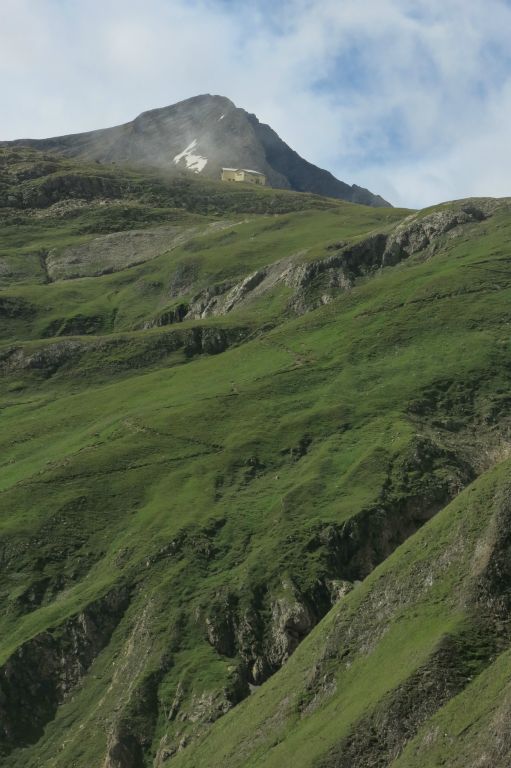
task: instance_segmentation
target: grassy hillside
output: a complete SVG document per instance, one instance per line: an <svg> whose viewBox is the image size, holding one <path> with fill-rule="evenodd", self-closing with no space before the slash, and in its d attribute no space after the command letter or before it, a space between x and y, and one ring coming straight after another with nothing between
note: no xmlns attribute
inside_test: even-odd
<svg viewBox="0 0 511 768"><path fill-rule="evenodd" d="M509 707L500 697L509 689L508 628L509 592L500 579L509 579L509 461L473 484L332 609L327 618L310 634L283 669L249 699L217 723L202 744L183 751L175 760L175 766L276 766L285 765L333 767L369 766L505 765L509 758L508 736L500 733L495 745L492 732Z"/></svg>
<svg viewBox="0 0 511 768"><path fill-rule="evenodd" d="M452 741L440 735L451 710L461 724L455 754L475 754L476 741L467 721L493 722L491 709L507 660L507 488L509 439L510 205L508 201L465 200L419 213L367 208L313 196L161 177L114 167L81 166L30 151L4 150L1 182L0 299L1 518L0 755L8 768L136 768L143 766L287 765L314 766L421 765L422 745L449 763ZM473 687L482 692L468 708L463 702Z"/></svg>

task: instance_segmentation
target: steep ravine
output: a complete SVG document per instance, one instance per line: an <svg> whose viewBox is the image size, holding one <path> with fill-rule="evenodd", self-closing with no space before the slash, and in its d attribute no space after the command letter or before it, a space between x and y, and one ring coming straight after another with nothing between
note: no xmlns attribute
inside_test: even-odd
<svg viewBox="0 0 511 768"><path fill-rule="evenodd" d="M384 563L361 586L342 600L278 675L260 692L216 725L204 739L179 755L175 763L181 768L212 767L243 768L248 764L274 768L292 762L300 768L380 768L447 765L491 768L507 768L511 752L503 715L508 711L508 703L490 695L509 687L509 584L510 509L509 461L499 464L473 484ZM486 684L486 700L479 702L481 677ZM505 676L496 678L497 669Z"/></svg>
<svg viewBox="0 0 511 768"><path fill-rule="evenodd" d="M477 424L479 435L471 458L464 449L458 456L452 445L450 432L445 433L445 446L426 437L416 438L388 470L378 503L360 512L344 524L319 526L302 544L303 560L314 559L318 564L316 582L308 589L299 588L300 565L283 575L276 570L273 579L256 585L246 585L240 590L224 588L208 596L207 605L195 615L205 638L221 658L232 659L231 683L212 696L187 698L185 689L177 690L169 716L155 724L155 740L153 747L157 754L155 765L160 767L206 731L211 724L279 669L313 628L338 600L363 580L402 543L491 465L491 458L481 464L482 445L487 457L504 455L510 438L508 422L504 421L497 427L482 423L478 413L477 392L472 392L472 421ZM423 396L429 407L428 417L437 424L442 415L444 403L440 401L432 408L430 395L426 391ZM458 436L460 447L469 440L468 434ZM446 697L456 689L446 684ZM115 764L115 768L125 768L130 762ZM410 477L419 477L417 484L410 485ZM421 432L428 431L427 423L422 422ZM460 392L460 401L465 402L465 396ZM431 711L425 703L424 713Z"/></svg>
<svg viewBox="0 0 511 768"><path fill-rule="evenodd" d="M67 620L61 625L36 636L20 646L0 669L0 755L6 756L12 749L36 742L41 736L45 726L54 716L59 705L70 696L102 649L108 644L113 631L121 619L129 603L129 592L127 588L119 587L111 590L103 597L87 606L83 611Z"/></svg>
<svg viewBox="0 0 511 768"><path fill-rule="evenodd" d="M511 570L509 556L511 541L511 508L508 489L492 499L496 510L491 539L486 545L488 550L479 571L476 554L473 568L474 572L466 600L469 605L469 619L463 628L445 637L425 664L393 691L369 714L361 718L349 735L316 764L318 768L366 768L370 766L390 766L399 757L407 743L415 737L423 723L455 696L465 689L470 682L490 665L500 653L511 645L511 630L509 623Z"/></svg>

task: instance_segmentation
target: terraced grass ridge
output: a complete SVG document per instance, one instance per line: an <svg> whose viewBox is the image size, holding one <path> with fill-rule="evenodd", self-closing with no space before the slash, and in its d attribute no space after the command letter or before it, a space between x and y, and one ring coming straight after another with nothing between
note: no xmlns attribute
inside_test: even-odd
<svg viewBox="0 0 511 768"><path fill-rule="evenodd" d="M308 194L203 180L114 165L86 164L31 148L0 148L0 594L0 765L4 768L391 768L507 768L511 763L511 476L511 200L472 199L443 204L423 211L371 208Z"/></svg>

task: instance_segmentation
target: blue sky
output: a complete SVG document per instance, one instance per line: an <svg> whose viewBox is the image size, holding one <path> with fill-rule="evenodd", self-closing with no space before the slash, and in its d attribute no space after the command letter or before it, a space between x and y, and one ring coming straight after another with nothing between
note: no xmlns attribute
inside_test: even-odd
<svg viewBox="0 0 511 768"><path fill-rule="evenodd" d="M132 119L142 111L207 92L225 95L269 124L302 155L346 181L366 186L397 204L419 207L448 199L478 195L511 195L511 2L501 0L283 0L86 0L0 0L0 76L2 84L0 139L49 136L108 126Z"/></svg>

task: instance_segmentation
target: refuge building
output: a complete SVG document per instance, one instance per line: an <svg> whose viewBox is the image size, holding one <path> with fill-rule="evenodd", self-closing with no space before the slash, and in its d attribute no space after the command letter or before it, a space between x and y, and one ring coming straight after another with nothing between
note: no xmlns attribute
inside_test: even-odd
<svg viewBox="0 0 511 768"><path fill-rule="evenodd" d="M240 182L246 182L261 185L266 185L266 176L262 173L258 171L240 168L222 168L221 177L221 181Z"/></svg>

